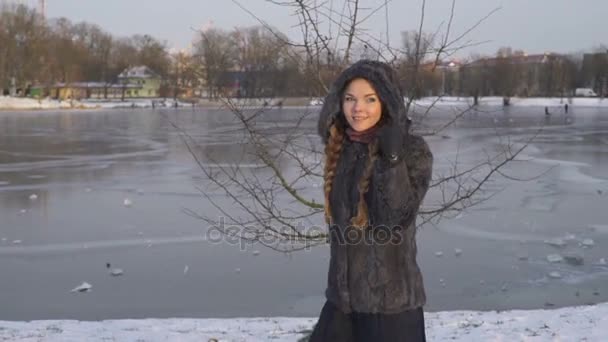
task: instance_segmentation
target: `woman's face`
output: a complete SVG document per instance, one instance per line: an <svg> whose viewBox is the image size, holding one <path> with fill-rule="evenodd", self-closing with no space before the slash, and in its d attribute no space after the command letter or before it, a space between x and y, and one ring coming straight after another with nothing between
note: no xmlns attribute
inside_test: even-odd
<svg viewBox="0 0 608 342"><path fill-rule="evenodd" d="M367 130L375 125L380 121L382 110L381 102L372 85L366 80L358 77L350 82L344 92L344 96L342 104L342 109L348 123L352 129L359 132Z"/></svg>

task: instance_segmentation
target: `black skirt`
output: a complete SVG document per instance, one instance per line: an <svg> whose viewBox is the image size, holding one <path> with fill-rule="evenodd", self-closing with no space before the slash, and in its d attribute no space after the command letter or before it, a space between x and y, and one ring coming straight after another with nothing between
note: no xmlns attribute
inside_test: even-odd
<svg viewBox="0 0 608 342"><path fill-rule="evenodd" d="M423 307L414 309L395 314L388 314L354 313L345 314L329 301L327 301L322 309L319 319L309 339L310 342L426 342Z"/></svg>

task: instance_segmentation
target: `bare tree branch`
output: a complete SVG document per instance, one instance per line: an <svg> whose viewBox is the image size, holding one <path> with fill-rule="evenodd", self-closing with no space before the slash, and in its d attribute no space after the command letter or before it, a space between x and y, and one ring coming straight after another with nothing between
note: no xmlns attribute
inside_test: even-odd
<svg viewBox="0 0 608 342"><path fill-rule="evenodd" d="M310 112L304 113L292 122L290 128L268 123L265 117L274 106L245 108L227 96L221 102L236 120L244 139L246 148L260 165L258 169L246 169L237 165L222 165L210 155L205 156L206 163L195 157L196 162L213 185L242 213L242 217L224 207L206 191L200 191L231 225L242 227L238 234L228 231L224 233L250 243L259 242L273 249L290 252L304 248L301 243L324 244L327 238L326 231L307 231L301 222L322 222L323 204L307 197L305 190L310 189L311 183L322 184L324 152L318 148L319 140L304 133L303 124L311 121ZM473 44L469 40L459 46L467 34L497 11L492 11L456 38L451 38L457 0L452 0L447 25L442 24L433 34L424 33L427 0L421 0L420 20L417 30L404 36L404 46L401 50L390 46L388 0L373 9L365 8L362 0L344 0L342 11L338 12L332 1L319 3L315 0L266 0L270 4L292 8L303 37L299 43L290 42L253 13L247 10L236 0L232 0L289 46L289 55L305 73L305 77L311 77L325 93L334 76L354 58L359 42L366 52L372 51L378 59L394 62L407 79L406 114L416 113L415 127L419 128L441 99L441 95L418 114L413 106L423 91L422 84L429 73L434 73L444 57ZM429 191L438 195L439 200L430 207L425 204L418 213L421 219L418 226L436 222L494 197L500 190L487 191L487 186L497 176L513 181L524 180L508 175L504 170L505 166L514 161L537 134L517 148L511 141L499 143L505 148L497 153L487 154L485 160L465 168L456 155L446 175L435 174ZM375 37L360 26L385 8L386 37ZM473 110L472 105L454 110L453 116L434 127L424 127L427 135L438 135ZM183 132L184 141L193 155L202 149L192 138ZM191 211L187 213L216 226L218 220ZM329 34L324 34L323 27L328 24ZM272 237L276 243L268 243L268 237ZM346 42L338 44L343 37Z"/></svg>

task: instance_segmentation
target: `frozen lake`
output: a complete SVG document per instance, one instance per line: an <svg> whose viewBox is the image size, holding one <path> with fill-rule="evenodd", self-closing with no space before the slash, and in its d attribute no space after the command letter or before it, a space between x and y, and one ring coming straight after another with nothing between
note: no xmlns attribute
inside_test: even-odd
<svg viewBox="0 0 608 342"><path fill-rule="evenodd" d="M241 252L238 246L205 242L206 224L184 213L184 208L203 213L214 211L196 187L205 188L207 182L171 122L186 129L220 163L250 166L256 162L242 158L240 138L229 112L209 109L156 111L138 108L133 110L89 111L0 112L0 320L67 319L94 320L127 318L285 316L315 317L322 307L329 251L325 246L287 256L258 246ZM608 264L608 220L608 109L571 108L569 116L559 112L545 118L543 107L501 109L488 107L482 112L468 114L449 129L428 139L435 156L435 172L445 172L457 158L459 167L465 170L499 149L497 135L518 144L543 129L521 158L504 169L506 176L531 179L522 183L498 176L487 187L494 196L457 217L424 227L419 234L419 260L424 274L428 298L427 310L536 308L565 306L608 301ZM286 108L268 113L260 119L260 127L290 127L303 109ZM548 254L583 256L583 265L548 262ZM430 124L438 125L449 120L451 111L446 108L433 113ZM316 119L314 115L303 124L303 130L315 138ZM91 293L74 293L70 290L86 281L93 286ZM106 263L124 270L122 277L109 276ZM321 199L321 189L313 186L306 193ZM554 247L544 240L562 239L563 247ZM228 203L219 192L212 194L219 202ZM559 272L560 278L551 278L550 272ZM457 258L454 249L463 250ZM429 202L438 195L430 193ZM128 197L132 206L123 204Z"/></svg>

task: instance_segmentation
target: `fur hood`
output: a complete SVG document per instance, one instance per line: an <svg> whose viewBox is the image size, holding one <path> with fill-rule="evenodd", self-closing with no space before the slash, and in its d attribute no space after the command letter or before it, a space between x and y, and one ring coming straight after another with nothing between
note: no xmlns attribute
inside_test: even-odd
<svg viewBox="0 0 608 342"><path fill-rule="evenodd" d="M415 222L420 205L426 194L432 175L433 155L422 137L409 133L409 123L401 90L396 75L388 65L380 62L362 60L352 65L338 77L326 98L319 117L318 129L324 144L328 141L329 128L335 123L344 130L348 124L341 109L342 94L346 85L354 78L364 78L371 83L382 103L382 119L376 135L379 155L372 165L368 191L364 195L368 211L368 225L365 230L352 227L352 218L357 214L361 196L358 184L367 170L370 150L369 145L346 139L342 141L339 158L333 170L334 174L328 199L330 206L332 222L329 226L330 258L326 298L344 313L352 312L393 314L420 307L427 303L422 274L417 263L416 226ZM386 236L396 238L387 243ZM381 234L386 238L381 241Z"/></svg>
<svg viewBox="0 0 608 342"><path fill-rule="evenodd" d="M329 129L336 120L343 125L347 124L341 109L343 93L348 83L352 80L358 78L363 78L370 82L378 95L383 105L383 115L387 115L387 118L383 118L384 122L379 135L381 150L384 145L384 152L390 154L401 148L403 141L409 133L410 121L407 115L403 96L397 75L390 66L382 62L367 60L360 60L343 71L334 82L325 98L319 117L318 132L325 145L329 137Z"/></svg>

